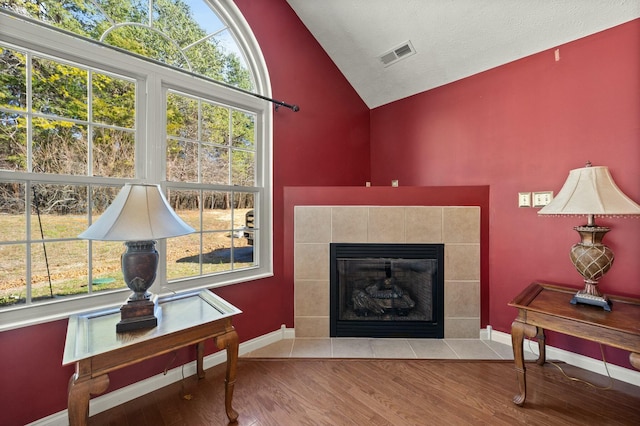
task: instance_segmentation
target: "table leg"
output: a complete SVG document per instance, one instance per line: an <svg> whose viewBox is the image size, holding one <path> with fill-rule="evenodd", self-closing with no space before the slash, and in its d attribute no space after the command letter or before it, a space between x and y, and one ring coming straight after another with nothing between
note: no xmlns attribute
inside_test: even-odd
<svg viewBox="0 0 640 426"><path fill-rule="evenodd" d="M68 389L68 417L70 426L77 426L86 425L88 421L89 411L89 400L91 394L99 394L105 391L108 387L109 383L109 379L108 375L102 375L95 378L87 377L79 377L75 373L70 379Z"/></svg>
<svg viewBox="0 0 640 426"><path fill-rule="evenodd" d="M539 365L543 365L546 361L546 347L544 329L542 328L538 328L537 330L536 337L537 342L538 340L539 356L536 363Z"/></svg>
<svg viewBox="0 0 640 426"><path fill-rule="evenodd" d="M233 328L226 333L215 338L218 349L226 349L227 359L225 385L225 408L227 416L231 422L237 422L238 414L232 407L233 394L236 377L238 354L238 336L236 331Z"/></svg>
<svg viewBox="0 0 640 426"><path fill-rule="evenodd" d="M629 356L629 359L632 366L637 369L640 370L640 353L635 353L631 352Z"/></svg>
<svg viewBox="0 0 640 426"><path fill-rule="evenodd" d="M197 375L199 379L203 379L205 376L204 367L203 369L204 347L204 341L202 341L197 343L196 347L197 351Z"/></svg>
<svg viewBox="0 0 640 426"><path fill-rule="evenodd" d="M538 333L537 327L523 323L515 320L512 324L511 337L512 335L512 346L516 372L519 388L519 394L513 397L513 401L516 405L521 406L523 405L526 397L526 382L523 347L524 336L533 337L537 335Z"/></svg>

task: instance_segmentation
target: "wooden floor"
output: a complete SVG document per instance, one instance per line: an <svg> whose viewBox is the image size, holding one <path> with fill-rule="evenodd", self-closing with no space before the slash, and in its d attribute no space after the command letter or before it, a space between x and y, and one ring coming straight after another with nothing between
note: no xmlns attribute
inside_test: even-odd
<svg viewBox="0 0 640 426"><path fill-rule="evenodd" d="M290 359L240 359L238 364L238 373L233 406L239 413L238 425L372 425L574 425L640 425L640 388L615 380L611 390L598 389L566 377L554 366L548 363L542 366L527 362L528 396L523 408L516 407L511 400L517 390L513 361ZM227 420L224 410L224 365L207 370L207 378L200 380L192 377L89 418L89 425L148 426L177 425L226 425ZM588 380L601 387L609 385L608 379L565 364L560 364L567 374Z"/></svg>

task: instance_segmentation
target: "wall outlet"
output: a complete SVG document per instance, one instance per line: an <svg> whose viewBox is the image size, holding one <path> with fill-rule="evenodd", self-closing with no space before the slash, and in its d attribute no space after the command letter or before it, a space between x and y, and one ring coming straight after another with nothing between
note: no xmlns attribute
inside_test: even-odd
<svg viewBox="0 0 640 426"><path fill-rule="evenodd" d="M534 192L533 195L533 206L536 207L543 207L547 205L552 201L553 197L553 192L551 191L544 191L542 192Z"/></svg>
<svg viewBox="0 0 640 426"><path fill-rule="evenodd" d="M531 192L520 192L518 195L518 207L531 207Z"/></svg>

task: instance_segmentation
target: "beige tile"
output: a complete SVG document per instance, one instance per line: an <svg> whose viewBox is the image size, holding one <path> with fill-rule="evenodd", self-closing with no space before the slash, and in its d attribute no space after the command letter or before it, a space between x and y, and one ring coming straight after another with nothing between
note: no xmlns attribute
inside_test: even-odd
<svg viewBox="0 0 640 426"><path fill-rule="evenodd" d="M450 281L471 280L479 281L480 277L480 244L445 244L445 279Z"/></svg>
<svg viewBox="0 0 640 426"><path fill-rule="evenodd" d="M480 207L445 207L443 210L443 240L445 243L480 243Z"/></svg>
<svg viewBox="0 0 640 426"><path fill-rule="evenodd" d="M327 337L328 338L296 338L293 347L291 354L292 357L321 358L331 358L331 339Z"/></svg>
<svg viewBox="0 0 640 426"><path fill-rule="evenodd" d="M460 338L469 339L478 339L480 332L480 318L455 318L445 317L445 329L444 331L445 339L456 339Z"/></svg>
<svg viewBox="0 0 640 426"><path fill-rule="evenodd" d="M445 281L445 309L446 315L453 317L480 317L480 285L478 281Z"/></svg>
<svg viewBox="0 0 640 426"><path fill-rule="evenodd" d="M415 207L405 207L405 241L409 243L442 243L442 221L443 207L438 207L417 206Z"/></svg>
<svg viewBox="0 0 640 426"><path fill-rule="evenodd" d="M332 358L374 358L369 338L334 338L332 341Z"/></svg>
<svg viewBox="0 0 640 426"><path fill-rule="evenodd" d="M295 243L329 243L331 239L331 207L315 206L296 206L294 211L295 217L294 221L295 239Z"/></svg>
<svg viewBox="0 0 640 426"><path fill-rule="evenodd" d="M294 311L296 316L329 316L329 280L295 280L294 301L295 299Z"/></svg>
<svg viewBox="0 0 640 426"><path fill-rule="evenodd" d="M329 244L309 244L295 243L294 264L294 279L323 280L329 280Z"/></svg>
<svg viewBox="0 0 640 426"><path fill-rule="evenodd" d="M331 242L366 242L368 233L368 218L369 212L368 207L359 207L339 206L337 207L332 207L331 213L332 217L332 229Z"/></svg>
<svg viewBox="0 0 640 426"><path fill-rule="evenodd" d="M502 359L499 354L498 354L482 341L478 339L445 339L446 344L450 346L460 359L485 359L489 360Z"/></svg>
<svg viewBox="0 0 640 426"><path fill-rule="evenodd" d="M295 331L296 337L329 337L329 317L301 317L295 316Z"/></svg>
<svg viewBox="0 0 640 426"><path fill-rule="evenodd" d="M397 243L404 242L405 230L404 207L370 207L369 210L368 242L389 243Z"/></svg>
<svg viewBox="0 0 640 426"><path fill-rule="evenodd" d="M372 339L370 343L375 358L394 358L411 359L416 358L416 355L408 341L404 339Z"/></svg>
<svg viewBox="0 0 640 426"><path fill-rule="evenodd" d="M458 359L458 357L454 351L445 343L443 339L409 339L408 341L417 357L420 359Z"/></svg>

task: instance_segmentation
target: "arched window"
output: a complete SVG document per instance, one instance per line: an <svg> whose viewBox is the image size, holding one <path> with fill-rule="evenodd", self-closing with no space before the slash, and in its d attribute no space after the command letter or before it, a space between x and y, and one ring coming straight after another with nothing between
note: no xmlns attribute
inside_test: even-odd
<svg viewBox="0 0 640 426"><path fill-rule="evenodd" d="M161 261L153 291L158 294L225 285L271 274L271 148L271 106L249 92L269 96L269 81L260 52L246 23L231 0L124 0L118 1L84 0L64 1L16 0L0 3L0 226L6 231L0 237L0 253L3 265L0 271L0 316L3 324L14 324L27 319L36 321L95 306L122 302L128 293L122 279L120 267L121 243L79 240L76 236L100 215L127 181L160 184L176 212L195 229L197 233L158 242Z"/></svg>

